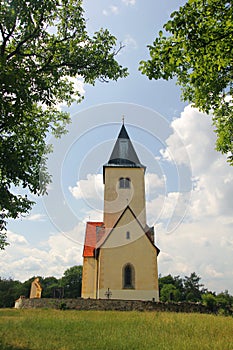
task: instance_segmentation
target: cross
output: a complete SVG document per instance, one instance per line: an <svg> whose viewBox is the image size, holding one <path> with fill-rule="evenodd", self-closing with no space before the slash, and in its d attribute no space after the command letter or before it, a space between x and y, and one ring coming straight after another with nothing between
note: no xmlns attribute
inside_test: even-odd
<svg viewBox="0 0 233 350"><path fill-rule="evenodd" d="M124 126L124 124L125 116L123 114L122 118L122 122Z"/></svg>
<svg viewBox="0 0 233 350"><path fill-rule="evenodd" d="M108 287L108 289L105 294L105 296L108 298L106 299L110 299L112 295L112 293Z"/></svg>

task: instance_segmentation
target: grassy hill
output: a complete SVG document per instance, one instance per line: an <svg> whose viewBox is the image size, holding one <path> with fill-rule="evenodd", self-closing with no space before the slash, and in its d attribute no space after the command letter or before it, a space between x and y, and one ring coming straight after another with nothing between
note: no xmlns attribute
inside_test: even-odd
<svg viewBox="0 0 233 350"><path fill-rule="evenodd" d="M40 309L32 310L0 309L0 350L80 350L84 349L115 350L147 350L154 349L158 350L207 349L216 350L233 349L233 318L229 317L199 314L183 314L177 313L155 312L79 311L46 310Z"/></svg>

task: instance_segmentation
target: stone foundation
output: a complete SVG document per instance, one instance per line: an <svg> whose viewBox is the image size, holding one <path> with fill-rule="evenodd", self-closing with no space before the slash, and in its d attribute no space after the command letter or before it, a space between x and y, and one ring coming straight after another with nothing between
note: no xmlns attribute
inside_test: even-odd
<svg viewBox="0 0 233 350"><path fill-rule="evenodd" d="M212 313L206 306L198 303L188 303L184 302L180 303L167 303L148 301L125 300L101 299L84 299L80 298L76 299L53 299L49 298L35 299L30 299L24 298L21 303L20 308L25 309L46 308L50 309L58 309L81 310L96 310L105 311L109 310L114 311L167 311L171 312L200 313Z"/></svg>

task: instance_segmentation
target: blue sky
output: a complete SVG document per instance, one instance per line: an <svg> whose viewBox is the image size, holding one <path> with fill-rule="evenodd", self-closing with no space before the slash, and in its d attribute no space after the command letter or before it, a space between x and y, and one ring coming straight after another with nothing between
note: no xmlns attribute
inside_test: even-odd
<svg viewBox="0 0 233 350"><path fill-rule="evenodd" d="M53 178L46 197L38 199L29 216L8 222L10 246L0 255L1 263L0 276L24 280L35 275L60 277L67 268L82 263L82 253L85 225L86 220L102 220L103 197L102 167L107 161L121 126L123 114L127 129L141 162L146 165L147 213L148 223L156 228L156 242L161 250L158 261L160 274L189 275L194 271L199 275L207 288L218 292L227 289L233 294L233 216L233 191L232 186L233 168L228 166L225 158L214 150L215 136L211 123L211 117L204 115L180 100L180 90L173 81L150 81L138 71L139 61L148 58L147 44L151 44L164 23L168 20L169 14L183 5L186 1L154 1L126 0L110 1L101 0L97 1L84 1L85 16L90 34L101 28L108 28L125 46L118 55L117 60L129 69L129 76L116 82L102 83L97 81L95 86L84 85L82 80L77 81L77 86L84 95L84 100L80 105L74 104L69 109L73 121L69 128L69 133L60 140L49 139L54 146L54 151L49 158L48 166Z"/></svg>

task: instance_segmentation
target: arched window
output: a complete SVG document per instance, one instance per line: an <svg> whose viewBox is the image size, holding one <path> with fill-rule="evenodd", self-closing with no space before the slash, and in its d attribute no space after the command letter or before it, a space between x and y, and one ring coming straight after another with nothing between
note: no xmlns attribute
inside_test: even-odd
<svg viewBox="0 0 233 350"><path fill-rule="evenodd" d="M134 289L135 287L135 273L133 265L132 265L128 263L123 268L123 288L126 289Z"/></svg>
<svg viewBox="0 0 233 350"><path fill-rule="evenodd" d="M124 178L121 177L119 180L119 188L124 188Z"/></svg>
<svg viewBox="0 0 233 350"><path fill-rule="evenodd" d="M125 188L130 188L130 178L125 178Z"/></svg>
<svg viewBox="0 0 233 350"><path fill-rule="evenodd" d="M126 177L128 178L124 178L122 176L119 180L119 188L125 188L123 189L128 188L130 188L130 184L131 182L130 178Z"/></svg>

